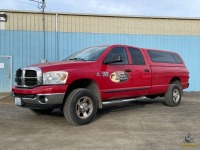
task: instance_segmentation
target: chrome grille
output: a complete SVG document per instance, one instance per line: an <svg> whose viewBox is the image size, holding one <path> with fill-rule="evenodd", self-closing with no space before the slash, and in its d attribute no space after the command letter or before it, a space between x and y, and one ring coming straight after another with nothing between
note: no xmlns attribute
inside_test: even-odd
<svg viewBox="0 0 200 150"><path fill-rule="evenodd" d="M25 75L25 77L37 77L37 72L34 70L26 70Z"/></svg>
<svg viewBox="0 0 200 150"><path fill-rule="evenodd" d="M16 71L15 82L17 87L34 87L42 84L42 72L40 68L35 67L31 67L29 68L25 68L19 69Z"/></svg>

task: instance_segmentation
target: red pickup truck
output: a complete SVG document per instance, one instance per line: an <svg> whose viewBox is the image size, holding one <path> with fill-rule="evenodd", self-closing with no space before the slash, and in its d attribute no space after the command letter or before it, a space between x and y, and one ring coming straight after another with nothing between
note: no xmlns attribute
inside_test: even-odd
<svg viewBox="0 0 200 150"><path fill-rule="evenodd" d="M145 96L152 99L158 96L165 97L165 101L166 105L174 107L179 105L181 98L184 89L188 88L189 84L189 73L182 59L177 53L166 51L147 49L140 48L124 45L111 45L107 46L99 46L91 47L81 50L62 61L58 62L46 63L34 65L28 67L17 69L15 77L15 85L12 89L15 103L15 105L29 108L35 112L40 113L50 113L55 108L60 108L64 113L65 117L70 124L81 125L89 123L95 116L97 112L97 109L103 109L103 102L117 101Z"/></svg>

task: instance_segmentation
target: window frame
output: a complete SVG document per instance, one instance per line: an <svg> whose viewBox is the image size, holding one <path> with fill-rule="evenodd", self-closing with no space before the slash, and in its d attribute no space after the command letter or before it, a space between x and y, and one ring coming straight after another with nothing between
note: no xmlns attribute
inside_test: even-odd
<svg viewBox="0 0 200 150"><path fill-rule="evenodd" d="M167 51L161 51L148 49L146 50L148 55L150 59L153 63L161 63L176 64L183 64L183 62L179 55L175 53ZM166 59L167 57L162 57L165 58L163 61L159 59L160 60L156 60L153 58L156 58L151 56L157 54L157 55L161 54L166 54L164 55L168 54L166 55L171 56L167 58L169 59ZM173 55L176 55L179 59L178 61ZM179 61L180 59L181 63L179 63ZM163 58L161 57L156 57L159 58ZM169 60L170 61L165 61L165 60ZM151 53L152 52L154 53ZM174 61L171 61L172 60Z"/></svg>
<svg viewBox="0 0 200 150"><path fill-rule="evenodd" d="M113 49L118 48L123 48L126 55L127 63L122 64L121 62L109 63L109 65L129 65L130 63L129 62L129 58L126 47L122 46L115 46L117 47L113 47L106 55L103 60L103 62L106 60L107 56L111 53ZM124 61L124 60L123 59L123 61Z"/></svg>
<svg viewBox="0 0 200 150"><path fill-rule="evenodd" d="M145 59L143 54L141 50L139 48L135 47L127 47L128 52L130 53L130 57L132 61L132 65L135 65L142 66L146 65ZM138 50L142 57L144 64L134 64L134 62L135 58L134 60L131 54L131 50L129 48Z"/></svg>

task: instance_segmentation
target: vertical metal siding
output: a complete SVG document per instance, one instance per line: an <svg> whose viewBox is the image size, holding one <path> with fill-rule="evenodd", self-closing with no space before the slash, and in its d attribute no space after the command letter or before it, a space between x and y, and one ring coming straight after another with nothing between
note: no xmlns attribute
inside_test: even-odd
<svg viewBox="0 0 200 150"><path fill-rule="evenodd" d="M183 58L190 73L190 86L189 91L200 91L199 77L199 73L200 59L199 60L200 52L200 36L180 36L158 35L141 35L119 34L108 34L86 33L73 33L75 32L67 33L58 33L58 47L59 55L57 56L58 52L56 50L56 32L46 32L46 46L47 50L46 52L47 60L50 61L62 60L76 51L85 47L96 45L111 44L115 43L133 45L141 47L145 47L157 49L170 50L178 52ZM29 65L39 63L41 58L43 58L41 51L43 50L43 32L23 31L0 31L0 55L13 55L13 70L16 70L20 67Z"/></svg>
<svg viewBox="0 0 200 150"><path fill-rule="evenodd" d="M200 27L200 19L189 19L159 18L147 18L143 17L139 18L135 17L125 17L101 16L87 15L59 14L58 16L59 32L73 32L96 33L120 34L142 34L165 35L193 35L199 36L200 34L199 25ZM8 20L6 23L6 30L17 30L38 31L42 31L42 14L38 13L14 12L7 12ZM52 14L48 13L50 14L45 14L46 31L55 32L55 20L56 14Z"/></svg>
<svg viewBox="0 0 200 150"><path fill-rule="evenodd" d="M18 69L19 67L36 63L40 62L41 57L42 43L40 37L41 37L41 33L39 32L19 31L0 31L0 44L0 54L3 55L7 55L9 54L13 56L13 66L14 70Z"/></svg>

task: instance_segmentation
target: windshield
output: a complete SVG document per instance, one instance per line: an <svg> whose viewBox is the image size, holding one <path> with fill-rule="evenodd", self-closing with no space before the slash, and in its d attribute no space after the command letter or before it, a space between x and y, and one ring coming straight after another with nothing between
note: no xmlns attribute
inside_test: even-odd
<svg viewBox="0 0 200 150"><path fill-rule="evenodd" d="M64 60L71 60L86 61L96 61L101 55L105 50L108 47L104 46L99 46L97 47L93 47L87 48L77 52L74 54L73 54L66 59Z"/></svg>

